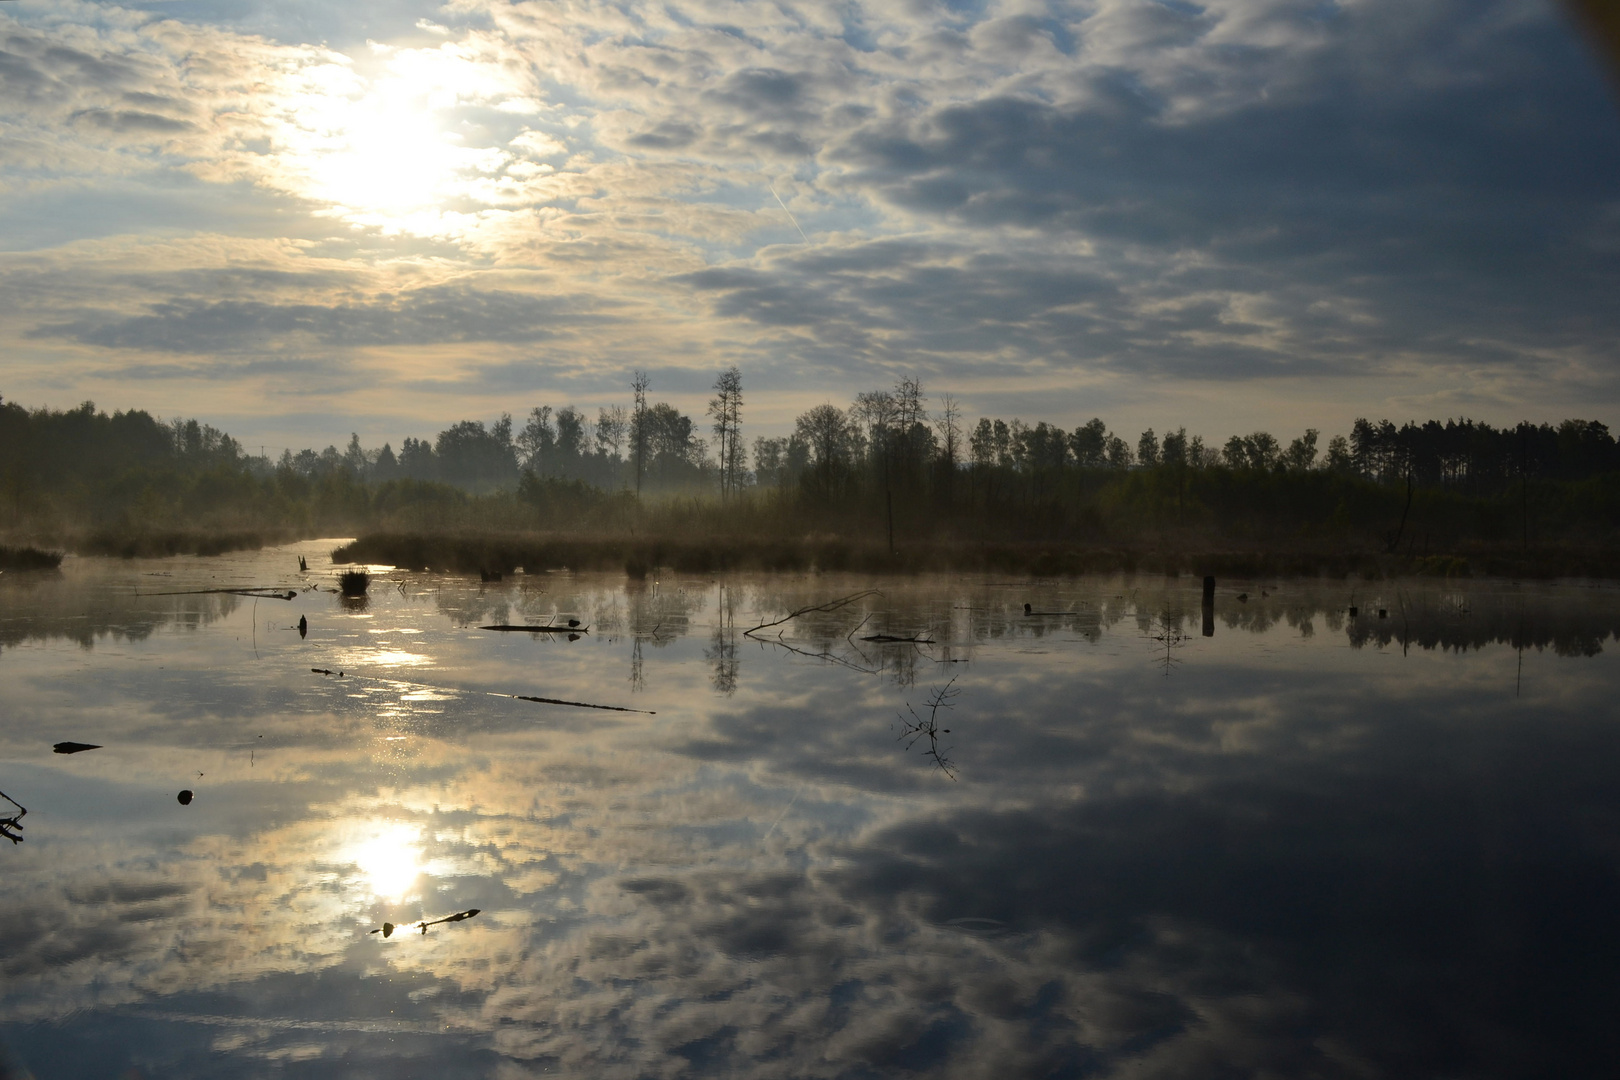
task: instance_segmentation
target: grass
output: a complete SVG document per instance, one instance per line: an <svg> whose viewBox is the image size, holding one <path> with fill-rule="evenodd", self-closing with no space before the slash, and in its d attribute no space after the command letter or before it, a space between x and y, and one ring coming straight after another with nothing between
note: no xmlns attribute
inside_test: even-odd
<svg viewBox="0 0 1620 1080"><path fill-rule="evenodd" d="M0 546L0 570L53 570L59 568L61 562L64 557L62 553L42 550L31 546L17 547Z"/></svg>

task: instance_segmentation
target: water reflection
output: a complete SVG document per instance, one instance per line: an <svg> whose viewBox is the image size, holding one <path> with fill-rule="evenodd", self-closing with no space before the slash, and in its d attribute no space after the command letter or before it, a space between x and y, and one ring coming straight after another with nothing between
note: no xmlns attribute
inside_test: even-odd
<svg viewBox="0 0 1620 1080"><path fill-rule="evenodd" d="M227 618L241 606L244 598L233 594L158 596L138 589L149 582L131 581L125 575L95 573L66 576L0 575L0 653L26 643L63 639L89 650L99 641L128 642L145 640L161 628L175 627L197 630Z"/></svg>
<svg viewBox="0 0 1620 1080"><path fill-rule="evenodd" d="M1610 719L1620 607L1609 588L1220 582L1206 617L1196 581L1047 582L746 577L645 582L559 573L489 582L377 571L365 611L321 591L272 608L236 602L202 623L175 618L88 652L53 628L152 566L68 566L57 584L10 596L5 616L31 626L0 659L0 786L29 806L27 842L0 852L0 1039L38 1076L351 1074L524 1075L1539 1075L1600 1074L1613 1059L1620 886L1611 825L1620 819L1620 732ZM229 571L250 584L276 584L247 558L234 571L203 559L164 562L178 589ZM578 641L477 630L574 615L594 628ZM94 753L53 754L65 737L100 745ZM305 545L312 576L329 572L320 545Z"/></svg>
<svg viewBox="0 0 1620 1080"><path fill-rule="evenodd" d="M349 840L343 857L358 869L370 899L397 902L403 900L421 875L418 831L410 826L389 822L364 826L360 838Z"/></svg>

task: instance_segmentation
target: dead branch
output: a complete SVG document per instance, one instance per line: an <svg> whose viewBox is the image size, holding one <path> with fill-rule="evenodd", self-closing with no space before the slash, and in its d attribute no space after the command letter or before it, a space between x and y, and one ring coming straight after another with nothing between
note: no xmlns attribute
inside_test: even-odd
<svg viewBox="0 0 1620 1080"><path fill-rule="evenodd" d="M910 750L919 740L926 737L929 742L929 748L923 755L933 760L937 767L953 780L957 778L955 764L946 755L951 747L940 750L938 736L950 733L950 729L941 729L938 725L938 711L954 708L954 700L961 692L954 687L955 676L945 686L931 692L927 701L928 716L926 720L920 717L908 702L906 707L911 716L909 721L904 714L898 714L902 729L897 741L904 741L906 749Z"/></svg>
<svg viewBox="0 0 1620 1080"><path fill-rule="evenodd" d="M441 924L463 921L479 914L482 910L473 908L434 920L423 920L411 925L418 929L424 936L427 931L428 927ZM368 934L380 934L385 938L390 938L398 927L394 923L384 922L382 927L370 930Z"/></svg>
<svg viewBox="0 0 1620 1080"><path fill-rule="evenodd" d="M17 814L6 817L0 818L0 836L12 841L14 845L22 842L25 838L19 835L22 829L21 818L27 814L27 809L4 792L0 792L0 796L17 808Z"/></svg>
<svg viewBox="0 0 1620 1080"><path fill-rule="evenodd" d="M869 596L882 596L878 590L868 590L819 605L811 605L792 612L780 619L769 622L764 622L753 628L744 632L744 636L753 636L757 631L784 624L799 616L811 613L835 611L850 604Z"/></svg>
<svg viewBox="0 0 1620 1080"><path fill-rule="evenodd" d="M779 647L789 652L809 658L827 661L869 675L878 674L881 669L875 666L864 667L825 650L818 652L811 652L788 643L780 635L775 639L761 637L753 639L761 644Z"/></svg>

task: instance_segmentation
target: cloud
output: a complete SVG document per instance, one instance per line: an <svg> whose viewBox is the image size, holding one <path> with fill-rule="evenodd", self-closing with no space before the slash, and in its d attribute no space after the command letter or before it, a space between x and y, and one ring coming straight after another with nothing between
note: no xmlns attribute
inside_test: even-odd
<svg viewBox="0 0 1620 1080"><path fill-rule="evenodd" d="M8 14L0 40L0 78L11 153L0 179L19 218L12 247L47 245L83 295L44 297L0 315L0 333L30 359L23 393L97 349L108 374L136 350L146 372L209 352L236 357L465 345L462 394L500 385L517 349L544 347L571 381L593 364L611 386L624 368L740 364L758 386L808 386L812 373L878 385L914 371L983 409L1025 401L1075 423L1080 395L1098 392L1143 412L1205 399L1246 428L1339 412L1479 408L1504 423L1519 409L1615 408L1616 192L1620 137L1612 96L1571 30L1534 1L1325 4L1304 0L1217 0L1194 6L1135 0L968 5L881 3L791 10L692 0L649 8L583 0L565 12L548 3L470 4L431 23L391 12L399 33L362 49L97 7L68 16ZM113 281L82 241L116 251L127 235L185 234L190 212L209 233L298 240L331 291L267 297L246 294L221 265L187 267L185 286ZM775 188L810 239L806 245L770 193Z"/></svg>
<svg viewBox="0 0 1620 1080"><path fill-rule="evenodd" d="M123 641L115 628L145 619L144 656L188 657L184 673L114 650L81 680L82 653L45 648L7 673L8 792L34 791L28 843L8 851L0 948L9 1030L36 1068L73 1046L97 1067L137 1053L179 1075L203 1060L214 1073L426 1060L434 1075L832 1076L904 1071L942 1076L1309 1074L1331 1077L1545 1067L1576 1073L1604 1043L1617 890L1606 823L1620 810L1608 772L1619 746L1602 709L1613 690L1588 659L1539 666L1520 700L1491 685L1516 641L1558 643L1576 656L1620 629L1600 591L1539 604L1478 590L1466 619L1441 591L1411 593L1413 655L1378 658L1379 634L1343 621L1339 586L1292 588L1225 618L1220 647L1163 680L1146 664L1149 611L1196 618L1196 591L1144 580L1129 598L1102 586L1061 592L1066 615L1026 619L1018 599L901 583L870 603L880 617L944 629L965 658L958 728L963 778L948 782L896 741L887 716L941 678L932 662L884 677L746 653L736 695L711 694L701 647L723 623L715 588L689 582L636 592L585 574L491 587L445 580L353 620L320 594L306 597L318 647L361 656L407 636L451 692L427 701L407 681L309 682L306 645L260 633L261 661L245 666L241 630L266 614L236 597L114 595L106 612L71 574L57 587L12 596L37 640ZM589 611L598 646L556 654L545 667L559 694L620 687L638 634L656 718L574 715L473 693L533 680L533 644L491 643L456 629L478 620ZM821 586L788 579L736 588L737 623L804 607ZM186 816L152 819L180 759L208 774ZM478 918L428 934L368 935L380 923L478 906ZM30 732L67 719L102 751L58 760ZM846 643L861 612L803 620L788 641ZM1273 662L1278 646L1314 657L1307 680ZM403 899L377 892L416 868ZM1549 720L1525 738L1525 709Z"/></svg>
<svg viewBox="0 0 1620 1080"><path fill-rule="evenodd" d="M33 332L33 336L65 337L109 348L181 353L240 352L247 343L269 340L290 344L306 340L325 346L352 347L493 341L536 342L552 337L563 326L576 329L592 320L571 309L570 299L432 286L404 296L382 296L369 303L341 305L275 304L244 300L160 303L148 314L111 322L84 322L49 325Z"/></svg>

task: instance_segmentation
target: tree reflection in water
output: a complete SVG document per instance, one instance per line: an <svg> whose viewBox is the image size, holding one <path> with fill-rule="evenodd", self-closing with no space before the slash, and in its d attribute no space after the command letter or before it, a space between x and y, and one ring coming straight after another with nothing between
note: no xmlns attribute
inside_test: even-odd
<svg viewBox="0 0 1620 1080"><path fill-rule="evenodd" d="M302 594L282 610L309 614L311 636L261 634L255 662L246 607L158 610L142 598L107 598L113 625L151 625L143 638L97 631L97 590L74 579L8 595L0 661L0 771L40 820L0 877L0 1032L41 1076L342 1074L824 1076L1599 1075L1615 1056L1617 883L1607 822L1620 820L1620 731L1607 717L1619 680L1617 590L1475 582L1355 583L1355 604L1393 617L1349 619L1350 582L1224 582L1209 610L1235 632L1176 640L1203 612L1196 582L736 576L630 584L617 575L518 575L496 583L414 573L355 612L329 594ZM541 622L574 611L600 632L553 646L466 632L468 622ZM538 689L578 703L613 698L630 662L649 716L510 700ZM172 801L180 779L207 770L208 796L184 811ZM93 754L56 756L40 731L107 744ZM372 866L360 848L382 821L398 827ZM741 628L792 618L746 651ZM405 681L381 659L407 652L422 659ZM200 588L221 564L178 561ZM817 612L872 585L882 594Z"/></svg>

